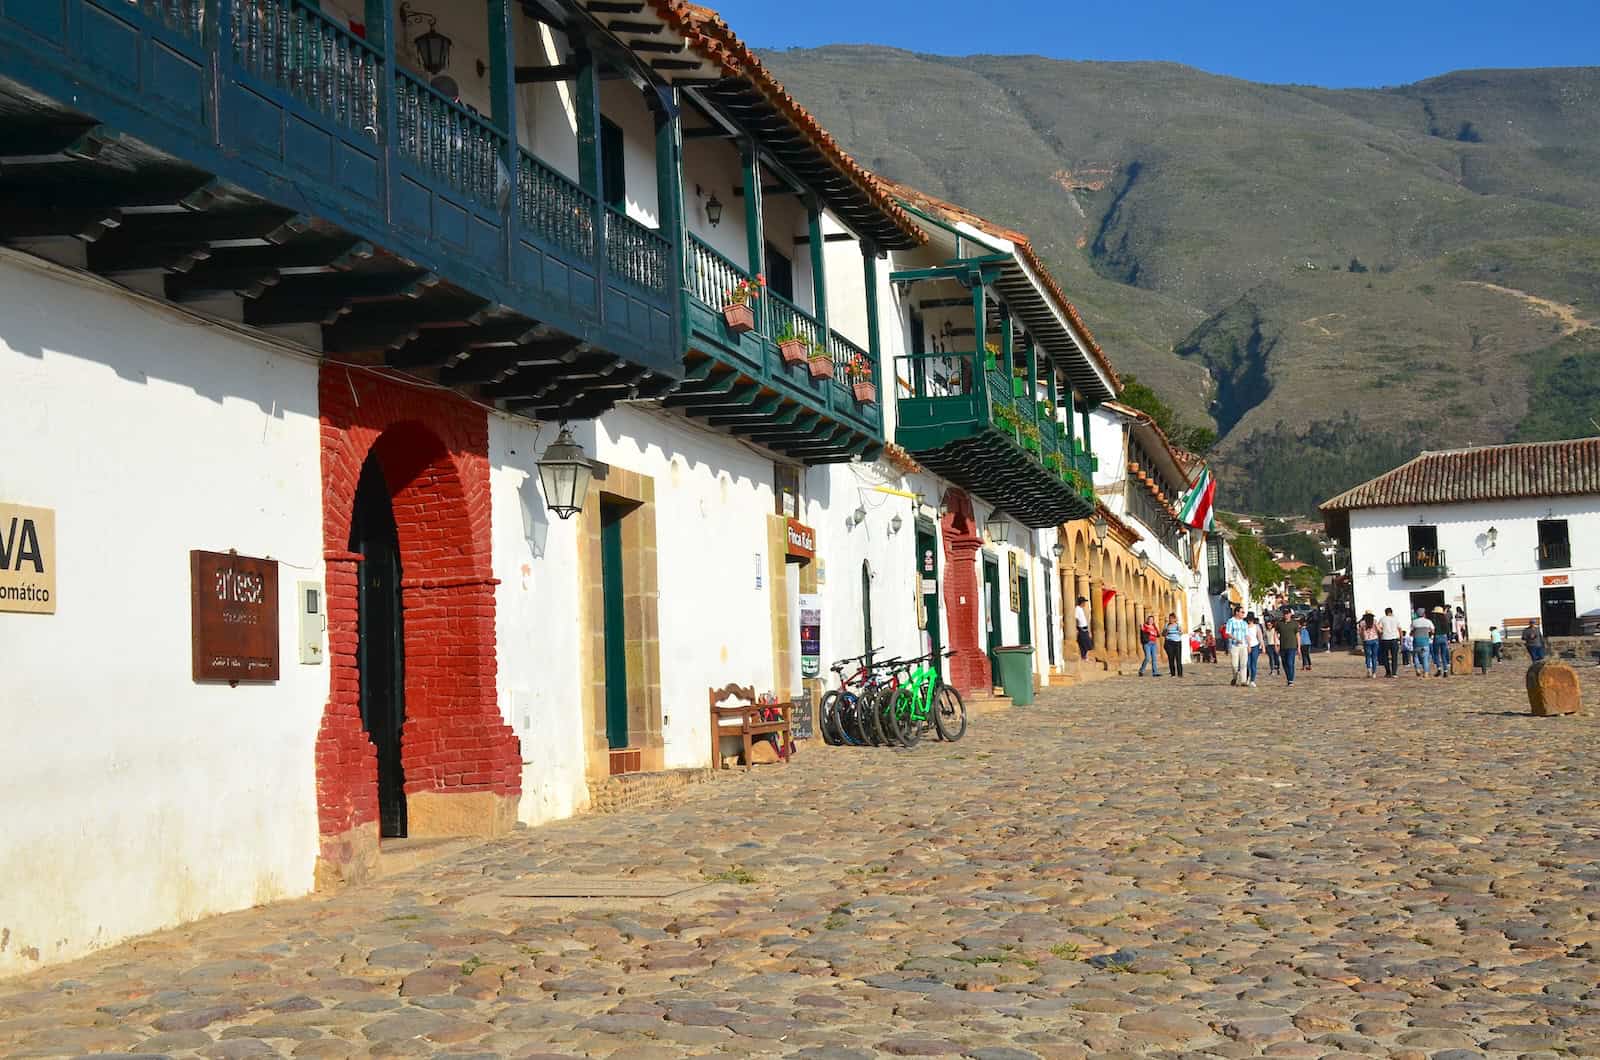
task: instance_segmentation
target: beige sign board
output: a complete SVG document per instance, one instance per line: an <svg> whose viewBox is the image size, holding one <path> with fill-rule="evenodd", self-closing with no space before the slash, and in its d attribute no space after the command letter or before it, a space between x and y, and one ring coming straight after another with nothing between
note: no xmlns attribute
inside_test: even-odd
<svg viewBox="0 0 1600 1060"><path fill-rule="evenodd" d="M56 610L56 562L54 510L29 507L0 502L0 612L19 612L53 614Z"/></svg>

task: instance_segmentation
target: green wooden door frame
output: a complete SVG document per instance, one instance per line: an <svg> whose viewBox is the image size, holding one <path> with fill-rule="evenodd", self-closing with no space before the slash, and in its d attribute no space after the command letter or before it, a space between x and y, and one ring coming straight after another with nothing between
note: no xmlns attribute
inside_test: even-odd
<svg viewBox="0 0 1600 1060"><path fill-rule="evenodd" d="M1027 573L1019 573L1018 584L1018 601L1019 605L1018 624L1019 631L1018 638L1018 643L1022 645L1032 645L1031 628L1031 602L1029 584L1029 579Z"/></svg>
<svg viewBox="0 0 1600 1060"><path fill-rule="evenodd" d="M606 737L610 749L628 748L628 690L624 612L621 522L626 510L618 506L601 504L601 557L604 635L605 643L604 656Z"/></svg>
<svg viewBox="0 0 1600 1060"><path fill-rule="evenodd" d="M1003 616L1001 610L1000 572L998 558L984 553L983 560L983 571L985 591L988 602L988 613L992 627L986 631L986 645L990 666L992 683L998 685L998 664L995 649L1001 645Z"/></svg>
<svg viewBox="0 0 1600 1060"><path fill-rule="evenodd" d="M922 591L922 597L930 644L934 656L932 666L943 679L943 669L941 625L936 534L932 528L925 529L918 527L915 542L916 554L914 558L920 588L926 588L926 583L932 582L932 592Z"/></svg>

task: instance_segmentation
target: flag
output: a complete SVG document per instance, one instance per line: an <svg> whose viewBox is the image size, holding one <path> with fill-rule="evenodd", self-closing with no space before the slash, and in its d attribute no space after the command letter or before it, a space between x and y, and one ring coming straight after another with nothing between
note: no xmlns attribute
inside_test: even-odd
<svg viewBox="0 0 1600 1060"><path fill-rule="evenodd" d="M1187 526L1208 531L1212 530L1214 523L1213 505L1215 490L1215 481L1208 467L1202 467L1198 478L1193 488L1184 495L1179 512L1179 519Z"/></svg>
<svg viewBox="0 0 1600 1060"><path fill-rule="evenodd" d="M1117 589L1102 588L1102 600L1101 605L1103 609L1109 606L1111 601L1117 594Z"/></svg>

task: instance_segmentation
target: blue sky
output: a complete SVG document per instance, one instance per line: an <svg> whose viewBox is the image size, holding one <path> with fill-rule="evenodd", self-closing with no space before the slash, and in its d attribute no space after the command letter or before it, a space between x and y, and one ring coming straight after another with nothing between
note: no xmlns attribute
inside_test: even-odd
<svg viewBox="0 0 1600 1060"><path fill-rule="evenodd" d="M940 54L1037 53L1063 59L1168 60L1254 81L1312 84L1334 87L1396 85L1464 68L1600 65L1600 0L1532 0L1519 4L1485 0L1119 0L1108 3L1082 3L1071 0L787 0L708 0L749 44L769 48L845 43L875 43Z"/></svg>

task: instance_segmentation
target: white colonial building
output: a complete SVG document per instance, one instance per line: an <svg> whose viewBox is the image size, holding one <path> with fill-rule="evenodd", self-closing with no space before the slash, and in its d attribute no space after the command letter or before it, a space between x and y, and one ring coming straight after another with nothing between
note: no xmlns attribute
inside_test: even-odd
<svg viewBox="0 0 1600 1060"><path fill-rule="evenodd" d="M1471 637L1487 639L1491 624L1514 633L1534 617L1540 618L1548 635L1578 634L1578 617L1600 606L1600 450L1600 437L1574 440L1426 452L1398 468L1332 498L1321 506L1330 535L1349 547L1355 610L1402 611L1441 606L1465 608Z"/></svg>

